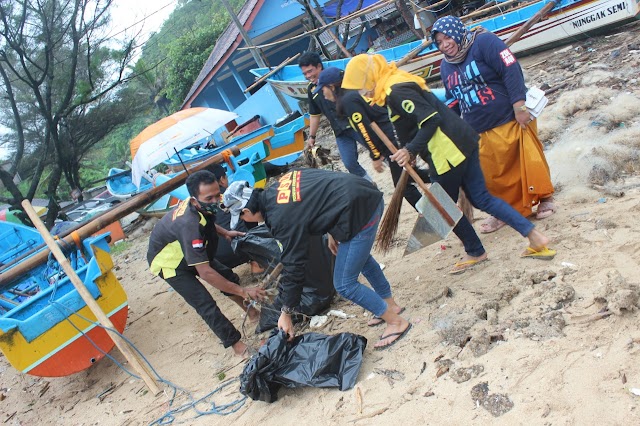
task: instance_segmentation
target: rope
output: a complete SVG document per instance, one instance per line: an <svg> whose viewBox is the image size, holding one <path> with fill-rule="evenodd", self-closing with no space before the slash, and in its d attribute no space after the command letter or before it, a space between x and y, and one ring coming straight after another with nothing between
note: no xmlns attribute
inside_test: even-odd
<svg viewBox="0 0 640 426"><path fill-rule="evenodd" d="M142 379L132 372L101 348L82 330L73 323L70 318L72 314L93 325L117 334L122 338L134 349L160 382L165 384L173 390L172 395L169 400L169 407L172 407L179 391L188 397L188 402L167 411L164 415L153 421L150 425L165 425L173 423L177 414L192 410L196 413L195 418L211 414L228 415L237 412L244 404L248 397L244 396L226 404L217 405L214 401L208 401L212 396L232 384L239 381L238 377L226 381L201 398L195 399L191 392L162 377L139 349L126 337L117 330L105 326L73 311L68 307L56 301L55 296L59 281L57 276L53 283L54 287L48 303L59 311L72 326L100 352L128 375L139 380ZM211 405L206 409L201 409L197 406L204 403ZM61 266L57 263L58 272ZM68 314L63 311L67 310Z"/></svg>

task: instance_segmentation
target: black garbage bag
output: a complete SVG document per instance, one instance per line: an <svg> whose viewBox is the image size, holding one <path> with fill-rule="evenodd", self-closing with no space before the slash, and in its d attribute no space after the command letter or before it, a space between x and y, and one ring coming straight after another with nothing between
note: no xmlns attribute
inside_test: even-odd
<svg viewBox="0 0 640 426"><path fill-rule="evenodd" d="M350 389L355 385L360 370L367 341L365 337L350 333L342 333L331 336L314 333L309 333L298 336L289 344L283 330L273 331L271 336L244 368L240 378L240 392L253 399L271 403L277 400L280 387L292 388L305 386L318 387L336 387L343 391Z"/></svg>
<svg viewBox="0 0 640 426"><path fill-rule="evenodd" d="M268 269L272 269L279 263L282 250L280 243L272 236L266 225L259 225L247 231L244 236L234 238L231 243L231 247L236 254L242 254L257 262L263 268Z"/></svg>
<svg viewBox="0 0 640 426"><path fill-rule="evenodd" d="M299 305L295 310L309 316L317 315L329 308L335 294L335 289L333 285L333 272L335 259L328 247L326 238L319 236L311 236L310 241L305 277L305 281ZM260 320L255 331L261 333L276 328L283 302L279 294L271 305L262 305ZM299 315L292 315L293 324L300 322L304 318Z"/></svg>

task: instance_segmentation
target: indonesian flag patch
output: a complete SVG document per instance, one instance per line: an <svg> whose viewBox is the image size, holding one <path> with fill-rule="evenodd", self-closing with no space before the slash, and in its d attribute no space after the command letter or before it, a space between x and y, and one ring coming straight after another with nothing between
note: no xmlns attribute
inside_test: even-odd
<svg viewBox="0 0 640 426"><path fill-rule="evenodd" d="M195 239L197 240L192 240L192 247L195 249L199 249L204 247L204 242L203 240Z"/></svg>

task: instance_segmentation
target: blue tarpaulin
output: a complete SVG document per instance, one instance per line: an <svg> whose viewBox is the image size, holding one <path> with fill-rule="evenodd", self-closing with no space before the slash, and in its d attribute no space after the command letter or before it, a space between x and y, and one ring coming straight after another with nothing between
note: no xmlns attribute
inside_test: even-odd
<svg viewBox="0 0 640 426"><path fill-rule="evenodd" d="M359 2L359 0L344 0L342 5L341 12L341 17L349 14L355 12ZM339 3L339 0L329 5L324 8L324 15L328 18L336 18L337 7ZM381 0L363 0L361 8L365 8L380 1Z"/></svg>

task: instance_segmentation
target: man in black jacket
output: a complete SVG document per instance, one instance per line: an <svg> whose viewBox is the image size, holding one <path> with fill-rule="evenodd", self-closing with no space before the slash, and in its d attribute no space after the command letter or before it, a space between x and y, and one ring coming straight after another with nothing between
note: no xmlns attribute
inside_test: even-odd
<svg viewBox="0 0 640 426"><path fill-rule="evenodd" d="M232 183L224 194L224 206L232 215L232 224L239 219L254 222L265 222L274 237L281 242L283 250L281 260L284 266L280 287L283 306L278 324L293 339L294 333L291 316L298 306L304 281L309 241L309 236L329 234L329 247L336 256L333 281L335 288L341 295L368 310L385 321L387 326L380 341L375 344L375 349L383 349L392 345L405 335L411 327L410 323L397 314L403 309L393 299L390 286L379 265L370 253L383 209L382 193L375 188L372 183L362 178L349 174L316 169L302 169L285 173L277 183L264 190L250 188L246 182L239 181ZM357 282L360 272L366 277L374 290Z"/></svg>

